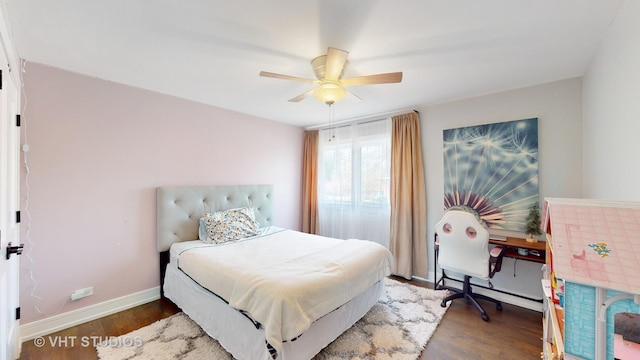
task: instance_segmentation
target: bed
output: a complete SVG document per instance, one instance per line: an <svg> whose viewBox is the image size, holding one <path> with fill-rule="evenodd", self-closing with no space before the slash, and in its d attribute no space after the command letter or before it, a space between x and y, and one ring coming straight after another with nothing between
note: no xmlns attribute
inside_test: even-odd
<svg viewBox="0 0 640 360"><path fill-rule="evenodd" d="M170 300L237 359L289 360L310 359L367 313L384 293L384 277L390 274L391 255L384 247L369 241L332 239L273 227L273 185L241 185L236 186L173 186L157 188L157 248L160 253L160 271L163 296ZM202 236L201 218L206 215L237 208L250 208L260 228L256 235L222 244L208 244L200 240Z"/></svg>

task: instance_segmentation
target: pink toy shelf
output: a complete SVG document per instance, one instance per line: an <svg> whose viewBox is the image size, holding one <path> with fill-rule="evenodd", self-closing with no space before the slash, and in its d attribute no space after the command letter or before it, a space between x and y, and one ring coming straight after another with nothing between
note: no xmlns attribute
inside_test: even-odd
<svg viewBox="0 0 640 360"><path fill-rule="evenodd" d="M564 349L566 354L586 359L614 359L614 315L618 312L638 312L640 301L640 202L629 202L583 199L545 198L542 214L542 226L548 240L547 262L553 301L558 302L560 293L564 290Z"/></svg>
<svg viewBox="0 0 640 360"><path fill-rule="evenodd" d="M552 269L557 277L577 283L634 294L640 294L640 222L640 203L584 199L546 198L543 208L543 229L548 235L553 247Z"/></svg>

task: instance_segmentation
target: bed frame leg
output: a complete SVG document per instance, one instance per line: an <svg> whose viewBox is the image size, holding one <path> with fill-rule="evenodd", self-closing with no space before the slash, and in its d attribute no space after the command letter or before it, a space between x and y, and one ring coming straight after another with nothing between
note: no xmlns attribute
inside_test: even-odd
<svg viewBox="0 0 640 360"><path fill-rule="evenodd" d="M163 288L165 275L167 266L170 260L170 255L169 251L162 251L164 252L160 252L160 257L159 261L160 269L160 292L161 298L165 298L164 294L164 290Z"/></svg>

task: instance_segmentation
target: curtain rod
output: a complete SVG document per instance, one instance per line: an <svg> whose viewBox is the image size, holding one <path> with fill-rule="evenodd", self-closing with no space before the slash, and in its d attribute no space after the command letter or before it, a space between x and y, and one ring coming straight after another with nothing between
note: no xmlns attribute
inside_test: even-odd
<svg viewBox="0 0 640 360"><path fill-rule="evenodd" d="M331 123L327 123L306 127L305 130L319 130L331 128L338 126L344 126L356 123L366 122L380 120L391 117L407 113L412 111L419 114L418 110L412 109L404 109L391 112L384 113L356 118L342 120Z"/></svg>

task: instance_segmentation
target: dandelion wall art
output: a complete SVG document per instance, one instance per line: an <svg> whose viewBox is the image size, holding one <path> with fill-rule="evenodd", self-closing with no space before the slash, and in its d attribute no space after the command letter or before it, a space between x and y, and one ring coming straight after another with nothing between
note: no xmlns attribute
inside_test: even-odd
<svg viewBox="0 0 640 360"><path fill-rule="evenodd" d="M538 118L443 130L444 174L444 204L445 210L455 205L474 209L490 228L520 231L524 231L527 215L531 206L538 201Z"/></svg>

